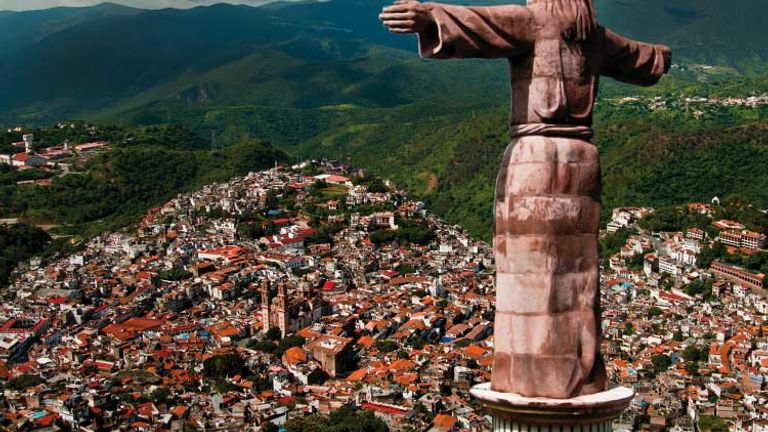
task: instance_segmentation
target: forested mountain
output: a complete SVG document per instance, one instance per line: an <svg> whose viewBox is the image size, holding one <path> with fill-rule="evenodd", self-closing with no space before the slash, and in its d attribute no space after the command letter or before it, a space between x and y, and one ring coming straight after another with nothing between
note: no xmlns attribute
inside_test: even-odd
<svg viewBox="0 0 768 432"><path fill-rule="evenodd" d="M101 6L102 13L73 17L63 12L70 9L11 14L0 18L0 27L19 27L26 30L17 35L12 32L0 39L0 110L6 118L45 122L66 117L119 115L127 109L141 110L159 105L172 114L197 106L251 105L306 108L348 103L365 106L395 106L444 92L468 69L463 65L441 64L433 76L426 76L424 65L410 52L399 50L414 43L407 38L395 38L382 29L377 20L378 7L347 1L343 6L334 2L269 9L222 5L185 10L164 10L129 13L124 8ZM482 79L468 89L478 102L494 91L493 82ZM492 71L489 65L479 66L481 77ZM336 21L325 20L324 14L336 16L341 13ZM313 12L304 12L305 8L320 8ZM498 69L497 77L503 78L503 71ZM29 27L43 28L34 32Z"/></svg>
<svg viewBox="0 0 768 432"><path fill-rule="evenodd" d="M136 113L161 106L167 118L192 107L216 108L246 105L309 108L341 104L384 108L428 99L458 107L502 102L506 94L503 62L427 62L417 59L414 38L389 35L376 20L382 2L366 0L334 0L320 3L280 4L262 8L222 5L184 10L169 9L146 11L110 4L89 8L62 8L0 15L0 112L5 119L45 122L65 117L110 116L119 119L126 110L135 114L128 119L135 121L157 120ZM733 8L724 0L597 0L601 21L628 35L671 44L679 60L714 64L730 70L749 72L762 68L768 56L764 23L768 13L761 0L743 0Z"/></svg>

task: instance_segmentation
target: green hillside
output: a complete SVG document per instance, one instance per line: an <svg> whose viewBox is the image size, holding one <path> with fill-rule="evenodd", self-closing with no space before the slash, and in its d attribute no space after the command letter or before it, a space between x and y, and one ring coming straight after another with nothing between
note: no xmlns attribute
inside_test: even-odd
<svg viewBox="0 0 768 432"><path fill-rule="evenodd" d="M642 40L649 40L668 44L673 48L676 58L692 62L731 67L742 72L764 73L767 48L765 42L768 38L768 31L764 24L767 10L763 1L740 1L736 3L720 0L649 0L637 1L615 0L595 0L600 21L623 33Z"/></svg>
<svg viewBox="0 0 768 432"><path fill-rule="evenodd" d="M15 217L34 224L63 224L57 232L90 235L133 223L152 206L162 204L180 192L194 190L204 185L269 167L288 158L285 153L264 142L249 139L220 151L200 150L209 145L182 128L174 127L140 128L104 128L99 137L113 139L113 148L90 159L86 162L73 165L71 174L53 178L51 186L43 187L0 183L0 218ZM48 135L58 135L57 127L37 129L36 134L44 141Z"/></svg>
<svg viewBox="0 0 768 432"><path fill-rule="evenodd" d="M703 114L686 105L653 111L640 104L623 104L604 102L598 106L596 117L596 142L601 152L603 175L603 201L606 214L613 207L627 205L663 206L696 200L709 201L713 196L726 197L735 194L764 208L768 206L768 117L768 107L708 107ZM390 177L428 203L433 210L451 222L460 224L476 235L489 239L492 226L492 200L496 174L502 153L508 141L504 131L507 108L499 108L463 115L445 116L435 119L394 122L361 119L318 136L305 145L313 155L345 157L384 176ZM740 86L706 87L710 93L692 88L691 92L715 95L735 95L765 88L760 80L748 80ZM684 100L685 93L669 96L670 101Z"/></svg>

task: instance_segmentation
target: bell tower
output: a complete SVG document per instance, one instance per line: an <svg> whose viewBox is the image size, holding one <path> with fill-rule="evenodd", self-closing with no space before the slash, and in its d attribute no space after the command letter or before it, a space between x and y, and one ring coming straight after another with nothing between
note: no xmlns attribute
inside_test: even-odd
<svg viewBox="0 0 768 432"><path fill-rule="evenodd" d="M277 298L277 318L278 322L275 324L280 328L281 334L284 337L287 333L288 315L286 286L284 282L280 281L282 282L278 282L277 291L278 289Z"/></svg>
<svg viewBox="0 0 768 432"><path fill-rule="evenodd" d="M263 330L266 332L270 329L270 292L269 285L266 279L261 281L259 289L261 296L261 313Z"/></svg>

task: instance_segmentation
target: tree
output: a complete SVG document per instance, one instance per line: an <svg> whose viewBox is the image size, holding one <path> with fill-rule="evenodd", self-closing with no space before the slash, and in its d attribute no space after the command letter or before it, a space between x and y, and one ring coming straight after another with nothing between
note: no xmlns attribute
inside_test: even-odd
<svg viewBox="0 0 768 432"><path fill-rule="evenodd" d="M377 177L371 181L371 182L368 186L367 191L373 193L384 193L389 191L389 189L386 185L381 179Z"/></svg>
<svg viewBox="0 0 768 432"><path fill-rule="evenodd" d="M317 415L302 417L296 417L289 420L285 423L285 429L289 432L325 432L325 421L324 417Z"/></svg>
<svg viewBox="0 0 768 432"><path fill-rule="evenodd" d="M282 335L281 331L279 327L272 327L268 330L266 335L268 339L275 341L279 341L281 339Z"/></svg>
<svg viewBox="0 0 768 432"><path fill-rule="evenodd" d="M703 229L707 226L709 221L707 217L696 212L692 212L687 209L674 206L659 207L654 213L638 221L638 225L647 230L668 232L675 231L681 231L690 227L695 227Z"/></svg>
<svg viewBox="0 0 768 432"><path fill-rule="evenodd" d="M283 352L290 348L295 347L299 347L303 346L305 342L305 338L297 335L293 335L282 339L278 344L277 348L275 349L274 354L278 356L282 356Z"/></svg>
<svg viewBox="0 0 768 432"><path fill-rule="evenodd" d="M407 339L406 344L411 347L415 349L419 350L423 349L426 344L428 343L425 339L420 336L416 334L413 334Z"/></svg>
<svg viewBox="0 0 768 432"><path fill-rule="evenodd" d="M278 233L278 230L273 220L269 220L268 224L264 230L264 235L270 236Z"/></svg>
<svg viewBox="0 0 768 432"><path fill-rule="evenodd" d="M402 263L401 265L396 268L396 269L401 276L414 273L416 272L416 269L410 264L406 263Z"/></svg>
<svg viewBox="0 0 768 432"><path fill-rule="evenodd" d="M253 222L241 223L237 225L237 233L240 239L249 240L255 240L260 238L265 235L265 231L260 222Z"/></svg>
<svg viewBox="0 0 768 432"><path fill-rule="evenodd" d="M166 304L167 308L173 312L178 313L187 309L192 306L192 301L185 295L181 295L169 300Z"/></svg>
<svg viewBox="0 0 768 432"><path fill-rule="evenodd" d="M219 380L236 375L248 375L248 370L242 357L235 353L212 356L203 362L203 375L208 378L216 380Z"/></svg>
<svg viewBox="0 0 768 432"><path fill-rule="evenodd" d="M388 432L389 429L383 421L374 416L372 412L368 411L360 412L349 406L345 406L333 412L329 416L317 415L293 418L286 422L285 427L288 432Z"/></svg>
<svg viewBox="0 0 768 432"><path fill-rule="evenodd" d="M661 373L667 370L671 366L672 362L671 358L669 356L662 354L658 355L654 355L651 359L654 366L654 372L657 374Z"/></svg>
<svg viewBox="0 0 768 432"><path fill-rule="evenodd" d="M682 341L684 340L684 336L681 330L679 328L678 330L674 332L673 339L675 341Z"/></svg>
<svg viewBox="0 0 768 432"><path fill-rule="evenodd" d="M645 259L645 255L649 251L643 251L643 253L637 254L630 258L627 262L627 267L631 270L642 270L644 265Z"/></svg>
<svg viewBox="0 0 768 432"><path fill-rule="evenodd" d="M331 413L329 419L329 427L325 430L328 432L387 432L390 430L385 423L379 419L370 411L357 412L352 408L347 406Z"/></svg>
<svg viewBox="0 0 768 432"><path fill-rule="evenodd" d="M37 375L27 374L22 374L12 379L7 383L7 387L12 390L23 391L31 387L33 387L43 383L45 381Z"/></svg>
<svg viewBox="0 0 768 432"><path fill-rule="evenodd" d="M182 267L175 266L169 270L163 270L158 273L158 277L163 280L178 281L190 278L193 274Z"/></svg>
<svg viewBox="0 0 768 432"><path fill-rule="evenodd" d="M454 343L454 347L459 348L465 348L471 344L471 342L469 339L463 338Z"/></svg>
<svg viewBox="0 0 768 432"><path fill-rule="evenodd" d="M760 271L768 262L768 253L754 253L745 257L744 264L748 269L756 271Z"/></svg>
<svg viewBox="0 0 768 432"><path fill-rule="evenodd" d="M610 233L599 239L599 249L601 258L607 258L620 251L621 249L626 243L630 236L633 232L626 229L621 229L614 233Z"/></svg>
<svg viewBox="0 0 768 432"><path fill-rule="evenodd" d="M632 324L628 322L625 324L623 333L628 336L632 336L634 333L634 328Z"/></svg>
<svg viewBox="0 0 768 432"><path fill-rule="evenodd" d="M156 404L163 404L167 402L171 394L169 389L165 387L158 387L152 391L151 396L151 400Z"/></svg>
<svg viewBox="0 0 768 432"><path fill-rule="evenodd" d="M700 415L698 422L698 430L705 432L708 431L729 431L728 421L723 418L714 416ZM713 393L714 398L710 397L710 399L715 399L715 400L711 402L716 402L716 397Z"/></svg>
<svg viewBox="0 0 768 432"><path fill-rule="evenodd" d="M691 296L695 296L700 294L706 299L711 296L713 283L711 280L707 280L697 279L688 284L683 287L685 293Z"/></svg>
<svg viewBox="0 0 768 432"><path fill-rule="evenodd" d="M686 361L691 362L695 362L699 361L700 357L700 351L696 345L690 345L684 349L682 353L682 358Z"/></svg>
<svg viewBox="0 0 768 432"><path fill-rule="evenodd" d="M665 273L664 277L665 276L662 280L660 286L662 290L667 291L671 291L675 285L675 280L667 275Z"/></svg>
<svg viewBox="0 0 768 432"><path fill-rule="evenodd" d="M375 346L378 350L386 353L396 351L399 347L399 346L396 342L389 340L379 340L381 341L376 341Z"/></svg>
<svg viewBox="0 0 768 432"><path fill-rule="evenodd" d="M4 286L8 283L11 273L18 263L28 259L36 254L43 252L51 239L47 233L39 228L26 224L19 224L8 226L0 224L0 287Z"/></svg>
<svg viewBox="0 0 768 432"><path fill-rule="evenodd" d="M275 343L269 340L259 340L253 339L248 342L247 347L254 350L260 351L266 353L273 353L277 346Z"/></svg>
<svg viewBox="0 0 768 432"><path fill-rule="evenodd" d="M686 362L685 367L686 372L690 375L693 376L698 375L698 369L699 371L698 363L694 362L690 361L692 362Z"/></svg>
<svg viewBox="0 0 768 432"><path fill-rule="evenodd" d="M265 205L267 208L271 208L276 206L279 204L279 200L277 194L277 192L273 189L268 189L265 201Z"/></svg>
<svg viewBox="0 0 768 432"><path fill-rule="evenodd" d="M370 241L377 245L394 241L397 237L395 230L377 230L370 234L369 237Z"/></svg>

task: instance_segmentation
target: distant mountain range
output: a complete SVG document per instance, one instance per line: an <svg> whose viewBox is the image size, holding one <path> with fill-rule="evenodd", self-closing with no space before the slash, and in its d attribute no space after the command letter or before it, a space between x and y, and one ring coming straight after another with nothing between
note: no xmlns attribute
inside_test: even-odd
<svg viewBox="0 0 768 432"><path fill-rule="evenodd" d="M111 0L112 3L143 9L159 9L172 8L185 9L202 6L207 6L220 3L239 4L253 6L261 6L272 0ZM0 6L0 14L4 11L20 11L37 10L68 6L69 7L82 7L95 6L104 2L98 0L4 0Z"/></svg>
<svg viewBox="0 0 768 432"><path fill-rule="evenodd" d="M108 3L88 8L60 8L0 15L0 119L43 123L64 117L103 116L107 113L116 118L164 105L248 105L308 108L340 104L352 104L369 107L388 107L425 100L463 106L499 104L506 96L504 68L493 62L433 63L417 59L414 38L390 36L376 20L383 1L334 0L320 3L276 3L266 7L220 5L184 10L171 9L147 11ZM767 33L764 24L768 16L763 0L742 0L736 8L725 0L597 0L601 22L633 37L668 43L674 48L677 60L713 64L746 74L761 70L768 56ZM461 76L462 86L455 85Z"/></svg>

